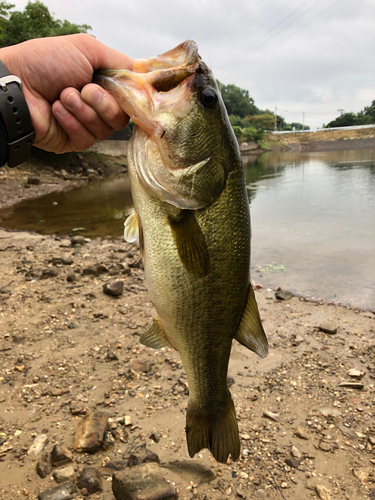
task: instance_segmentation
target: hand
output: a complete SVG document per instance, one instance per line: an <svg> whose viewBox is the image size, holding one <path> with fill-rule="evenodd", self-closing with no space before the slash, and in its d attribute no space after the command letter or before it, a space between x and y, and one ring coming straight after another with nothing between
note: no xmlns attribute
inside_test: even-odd
<svg viewBox="0 0 375 500"><path fill-rule="evenodd" d="M98 69L133 69L132 60L127 56L102 44L90 35L84 34L29 40L21 44L0 49L0 58L11 73L19 77L23 85L23 92L30 111L32 122L36 134L34 146L57 153L85 150L97 140L103 140L109 136L113 130L122 130L127 124L129 119L112 96L99 86L91 83L93 72Z"/></svg>

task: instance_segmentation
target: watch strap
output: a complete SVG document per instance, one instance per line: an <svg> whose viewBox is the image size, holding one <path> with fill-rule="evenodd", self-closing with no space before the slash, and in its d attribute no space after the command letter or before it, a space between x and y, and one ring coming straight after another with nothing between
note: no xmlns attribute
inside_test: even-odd
<svg viewBox="0 0 375 500"><path fill-rule="evenodd" d="M27 160L31 153L31 149L35 136L28 107L22 92L22 85L20 79L10 73L4 64L0 60L0 114L7 133L8 153L7 163L9 167L14 167Z"/></svg>

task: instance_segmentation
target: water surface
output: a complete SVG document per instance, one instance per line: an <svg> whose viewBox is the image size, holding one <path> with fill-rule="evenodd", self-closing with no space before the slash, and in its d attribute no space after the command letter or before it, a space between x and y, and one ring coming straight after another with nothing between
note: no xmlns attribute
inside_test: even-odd
<svg viewBox="0 0 375 500"><path fill-rule="evenodd" d="M270 287L280 286L307 297L334 301L340 303L375 310L375 150L356 150L350 151L315 153L267 153L257 157L244 157L244 168L251 208L252 222L252 276L254 281ZM32 200L25 200L16 205L0 211L0 225L6 228L32 230L44 234L82 234L92 237L96 236L117 238L123 234L123 225L128 209L132 204L128 178L124 174L66 192L55 193Z"/></svg>

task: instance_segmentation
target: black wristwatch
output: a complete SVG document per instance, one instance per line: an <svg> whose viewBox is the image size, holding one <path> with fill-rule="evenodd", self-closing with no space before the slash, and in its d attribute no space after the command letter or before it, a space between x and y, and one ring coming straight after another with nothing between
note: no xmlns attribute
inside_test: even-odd
<svg viewBox="0 0 375 500"><path fill-rule="evenodd" d="M22 85L21 81L18 77L11 75L5 65L0 60L0 116L7 134L8 154L7 163L9 167L14 167L22 163L27 160L31 153L31 149L35 136L28 107L22 92Z"/></svg>

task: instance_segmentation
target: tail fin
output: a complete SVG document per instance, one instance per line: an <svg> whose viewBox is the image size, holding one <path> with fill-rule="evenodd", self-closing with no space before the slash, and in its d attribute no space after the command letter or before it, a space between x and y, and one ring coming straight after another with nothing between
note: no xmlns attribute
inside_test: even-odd
<svg viewBox="0 0 375 500"><path fill-rule="evenodd" d="M188 404L186 422L186 432L188 451L191 458L203 448L208 448L216 460L221 463L226 463L230 453L233 461L238 459L240 455L240 443L238 426L233 402L228 390L228 398L225 404L219 408L213 408L209 414L202 412Z"/></svg>

